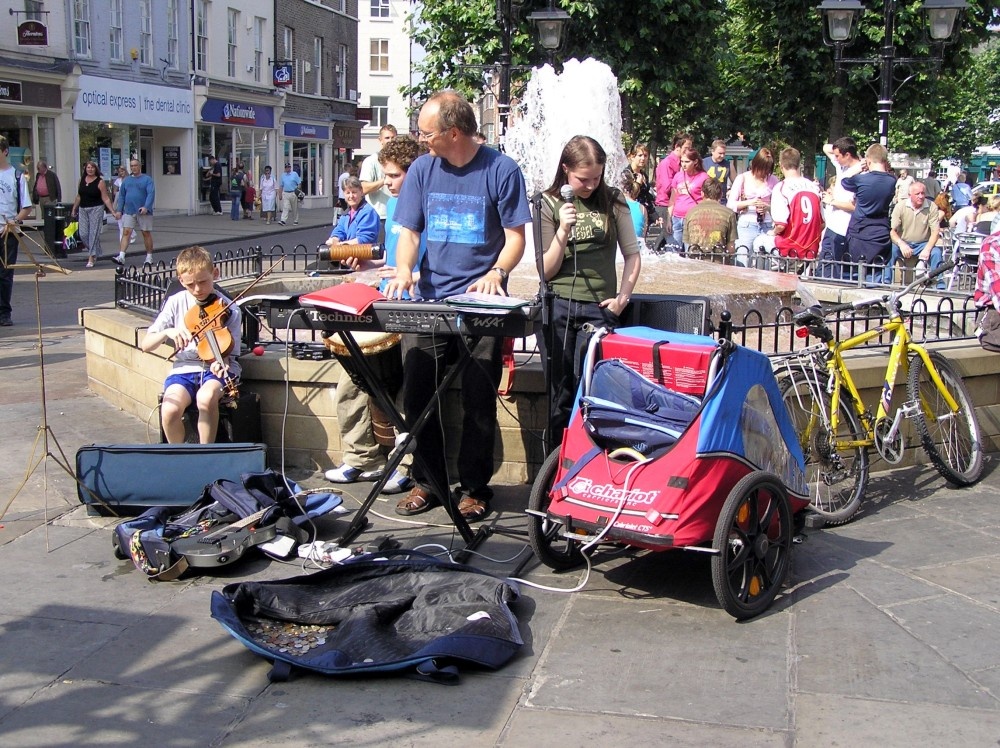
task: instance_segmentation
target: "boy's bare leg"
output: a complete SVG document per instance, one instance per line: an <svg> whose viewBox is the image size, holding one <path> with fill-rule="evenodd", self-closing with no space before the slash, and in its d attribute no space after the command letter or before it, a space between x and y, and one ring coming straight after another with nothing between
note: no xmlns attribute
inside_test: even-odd
<svg viewBox="0 0 1000 748"><path fill-rule="evenodd" d="M185 439L185 430L182 418L185 411L191 404L191 399L186 389L179 385L172 385L165 390L161 406L161 421L164 433L169 443L183 443Z"/></svg>
<svg viewBox="0 0 1000 748"><path fill-rule="evenodd" d="M213 443L216 439L219 416L219 406L222 394L222 389L219 381L211 380L202 385L197 394L198 414L198 425L199 441L203 444Z"/></svg>

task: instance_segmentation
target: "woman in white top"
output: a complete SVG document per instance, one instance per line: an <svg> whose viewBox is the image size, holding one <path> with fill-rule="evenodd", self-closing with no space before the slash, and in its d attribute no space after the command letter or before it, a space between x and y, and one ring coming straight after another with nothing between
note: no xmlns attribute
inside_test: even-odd
<svg viewBox="0 0 1000 748"><path fill-rule="evenodd" d="M773 173L774 159L769 148L761 148L753 158L749 170L738 175L728 193L727 206L737 213L737 234L736 261L739 266L748 267L750 250L757 236L768 233L773 227L770 211L771 193L779 181Z"/></svg>
<svg viewBox="0 0 1000 748"><path fill-rule="evenodd" d="M269 165L264 167L264 172L260 179L259 186L259 194L261 201L261 215L266 218L266 224L270 224L275 215L276 209L277 182L272 173L272 169Z"/></svg>

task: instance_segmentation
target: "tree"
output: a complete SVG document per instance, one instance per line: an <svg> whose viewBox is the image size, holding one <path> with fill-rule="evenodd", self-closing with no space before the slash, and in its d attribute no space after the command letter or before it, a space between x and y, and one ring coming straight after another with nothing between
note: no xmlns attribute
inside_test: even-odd
<svg viewBox="0 0 1000 748"><path fill-rule="evenodd" d="M560 58L593 57L609 65L618 77L626 129L637 139L661 142L674 130L707 118L719 92L715 56L692 54L692 42L704 28L716 29L723 19L724 5L716 0L648 0L638 9L624 10L619 0L562 0L557 4L572 16L565 33L569 43ZM411 37L426 49L426 56L416 67L422 79L402 92L418 100L443 87L453 87L469 95L481 91L485 74L500 58L501 40L497 30L496 6L494 0L438 0L422 4L412 23ZM542 63L542 54L525 10L516 24L511 39L512 61L516 67ZM528 76L527 69L515 70L513 78L523 82ZM706 49L715 48L709 36Z"/></svg>

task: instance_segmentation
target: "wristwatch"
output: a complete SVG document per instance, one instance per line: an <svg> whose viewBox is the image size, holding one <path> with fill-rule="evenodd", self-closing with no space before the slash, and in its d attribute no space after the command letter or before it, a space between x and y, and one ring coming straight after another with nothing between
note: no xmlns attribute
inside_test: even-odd
<svg viewBox="0 0 1000 748"><path fill-rule="evenodd" d="M501 277L501 281L505 283L508 280L509 274L506 270L498 266L496 266L491 269L494 271Z"/></svg>

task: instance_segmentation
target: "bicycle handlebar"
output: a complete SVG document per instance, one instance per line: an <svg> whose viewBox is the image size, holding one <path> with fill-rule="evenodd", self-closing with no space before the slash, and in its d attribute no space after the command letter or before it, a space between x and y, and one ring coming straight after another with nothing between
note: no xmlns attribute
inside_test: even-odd
<svg viewBox="0 0 1000 748"><path fill-rule="evenodd" d="M894 306L900 298L919 286L926 284L955 267L955 261L950 261L943 264L926 274L922 275L906 286L899 290L890 294L883 294L878 297L843 303L824 308L824 316L844 311L856 310L880 304L889 304Z"/></svg>

